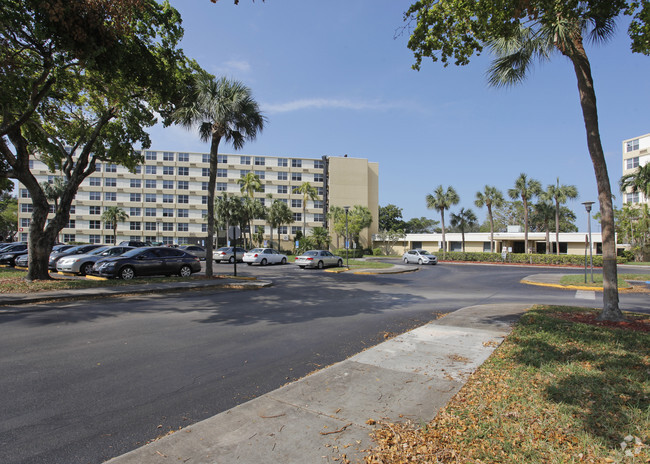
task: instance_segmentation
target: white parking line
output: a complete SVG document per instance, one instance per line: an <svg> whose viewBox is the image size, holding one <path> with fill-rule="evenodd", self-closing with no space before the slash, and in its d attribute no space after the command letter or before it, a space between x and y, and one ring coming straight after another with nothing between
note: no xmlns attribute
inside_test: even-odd
<svg viewBox="0 0 650 464"><path fill-rule="evenodd" d="M595 300L595 291L578 290L576 293L575 297L576 299Z"/></svg>

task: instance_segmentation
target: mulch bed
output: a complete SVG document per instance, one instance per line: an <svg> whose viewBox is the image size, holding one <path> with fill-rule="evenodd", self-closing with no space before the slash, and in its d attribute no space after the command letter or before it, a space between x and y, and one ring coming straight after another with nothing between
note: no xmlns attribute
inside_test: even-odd
<svg viewBox="0 0 650 464"><path fill-rule="evenodd" d="M603 321L597 320L599 313L575 312L577 313L570 312L566 313L556 313L555 317L572 322L588 324L600 327L614 328L633 331L646 332L650 332L650 317L643 315L626 315L626 320L622 321Z"/></svg>

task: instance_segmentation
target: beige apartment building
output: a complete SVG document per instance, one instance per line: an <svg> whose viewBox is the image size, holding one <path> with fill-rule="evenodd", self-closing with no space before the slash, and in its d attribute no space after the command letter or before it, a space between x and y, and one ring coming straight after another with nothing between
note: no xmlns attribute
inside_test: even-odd
<svg viewBox="0 0 650 464"><path fill-rule="evenodd" d="M650 134L646 134L632 139L624 140L622 144L623 158L622 174L625 175L632 173L638 168L650 162ZM623 204L641 204L645 203L650 205L650 199L645 196L642 192L631 192L629 190L623 194Z"/></svg>
<svg viewBox="0 0 650 464"><path fill-rule="evenodd" d="M209 170L209 154L147 150L143 154L146 161L132 173L122 166L108 163L98 163L96 172L83 181L72 204L69 225L60 232L60 241L113 244L113 229L101 221L101 215L108 206L119 206L130 216L125 222L118 224L117 241L132 240L159 242L166 244L204 244L207 236L207 189ZM319 159L275 156L260 156L233 154L220 154L218 162L216 197L223 193L242 195L237 181L249 172L254 172L261 179L262 191L255 194L256 198L268 207L275 198L284 201L292 209L294 222L280 227L279 236L282 248L291 249L296 233L303 228L303 196L293 190L308 181L319 192L317 201L308 200L306 206L306 227L308 236L313 227L329 227L334 244L336 238L327 219L328 210L334 206L365 206L372 212L373 222L369 229L362 231L361 243L370 247L372 234L377 233L378 221L378 164L364 159L344 157L323 157ZM18 240L27 241L32 205L27 189L19 184ZM46 165L36 158L30 161L32 172L39 182L53 182L59 173L49 171ZM270 226L263 220L255 220L252 225L254 233L262 229L265 241L271 238ZM219 234L219 245L226 244L225 232ZM277 244L279 230L273 229L273 241Z"/></svg>

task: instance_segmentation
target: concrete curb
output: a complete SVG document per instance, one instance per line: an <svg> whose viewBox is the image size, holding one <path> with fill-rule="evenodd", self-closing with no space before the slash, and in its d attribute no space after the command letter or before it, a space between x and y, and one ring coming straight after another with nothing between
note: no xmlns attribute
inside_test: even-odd
<svg viewBox="0 0 650 464"><path fill-rule="evenodd" d="M565 285L532 281L530 280L522 279L519 283L530 285L568 290L577 290L590 291L603 292L603 287L578 286L576 285ZM635 290L635 287L626 287L628 288L619 287L618 290L619 293L633 293L638 292L643 290Z"/></svg>

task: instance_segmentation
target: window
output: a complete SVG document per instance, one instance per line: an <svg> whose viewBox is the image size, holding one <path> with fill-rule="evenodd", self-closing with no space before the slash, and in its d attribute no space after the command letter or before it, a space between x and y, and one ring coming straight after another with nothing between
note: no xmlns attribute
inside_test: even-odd
<svg viewBox="0 0 650 464"><path fill-rule="evenodd" d="M250 171L248 170L240 170L240 178L244 178Z"/></svg>
<svg viewBox="0 0 650 464"><path fill-rule="evenodd" d="M178 167L178 176L189 176L189 167Z"/></svg>
<svg viewBox="0 0 650 464"><path fill-rule="evenodd" d="M278 172L278 180L288 180L288 173L286 172Z"/></svg>
<svg viewBox="0 0 650 464"><path fill-rule="evenodd" d="M117 201L117 196L116 192L105 192L105 201Z"/></svg>
<svg viewBox="0 0 650 464"><path fill-rule="evenodd" d="M217 155L217 162L219 163L226 164L228 161L228 156L226 155ZM209 159L209 156L208 157ZM209 160L208 161L209 163Z"/></svg>
<svg viewBox="0 0 650 464"><path fill-rule="evenodd" d="M315 200L314 202L314 206L312 206L316 209L323 209L324 205L324 202L321 200Z"/></svg>
<svg viewBox="0 0 650 464"><path fill-rule="evenodd" d="M201 200L203 205L207 205L208 203L208 197L206 196L202 196Z"/></svg>
<svg viewBox="0 0 650 464"><path fill-rule="evenodd" d="M168 194L163 194L163 197L162 202L165 203L174 203L174 195Z"/></svg>
<svg viewBox="0 0 650 464"><path fill-rule="evenodd" d="M157 152L153 151L146 151L145 154L145 160L154 161L157 159Z"/></svg>
<svg viewBox="0 0 650 464"><path fill-rule="evenodd" d="M302 167L302 160L298 159L292 159L291 162L291 166L295 168L299 168Z"/></svg>
<svg viewBox="0 0 650 464"><path fill-rule="evenodd" d="M130 182L130 187L133 188L141 188L141 180L139 179L131 179Z"/></svg>
<svg viewBox="0 0 650 464"><path fill-rule="evenodd" d="M130 196L130 201L133 202L141 202L141 194L139 193L131 193Z"/></svg>
<svg viewBox="0 0 650 464"><path fill-rule="evenodd" d="M629 203L639 203L639 193L637 192L633 192L635 193L627 193L626 196L626 202Z"/></svg>
<svg viewBox="0 0 650 464"><path fill-rule="evenodd" d="M302 232L302 227L298 226L293 226L292 225L291 230L292 235L296 235L299 231Z"/></svg>
<svg viewBox="0 0 650 464"><path fill-rule="evenodd" d="M265 206L265 198L256 198L257 201L263 206Z"/></svg>
<svg viewBox="0 0 650 464"><path fill-rule="evenodd" d="M89 242L92 244L100 244L102 243L100 235L89 235Z"/></svg>
<svg viewBox="0 0 650 464"><path fill-rule="evenodd" d="M283 202L283 203L288 205L288 200L286 199L279 198L281 199L277 199L277 201Z"/></svg>
<svg viewBox="0 0 650 464"><path fill-rule="evenodd" d="M635 157L626 160L626 169L633 169L639 166L639 157Z"/></svg>
<svg viewBox="0 0 650 464"><path fill-rule="evenodd" d="M324 167L324 162L321 160L315 160L314 163L314 168L319 169L323 169Z"/></svg>
<svg viewBox="0 0 650 464"><path fill-rule="evenodd" d="M172 180L163 180L162 188L165 189L172 189L174 188L174 184Z"/></svg>
<svg viewBox="0 0 650 464"><path fill-rule="evenodd" d="M145 196L145 202L155 203L157 201L156 194L150 193L146 193Z"/></svg>
<svg viewBox="0 0 650 464"><path fill-rule="evenodd" d="M76 214L76 205L71 205L69 209L69 213L72 214Z"/></svg>
<svg viewBox="0 0 650 464"><path fill-rule="evenodd" d="M141 222L137 222L131 221L130 224L129 229L133 231L140 230L141 230Z"/></svg>
<svg viewBox="0 0 650 464"><path fill-rule="evenodd" d="M292 173L292 181L302 181L302 174L300 173Z"/></svg>
<svg viewBox="0 0 650 464"><path fill-rule="evenodd" d="M162 226L162 230L165 232L173 232L173 223L163 223Z"/></svg>
<svg viewBox="0 0 650 464"><path fill-rule="evenodd" d="M205 163L209 163L210 161L210 154L202 154L202 162Z"/></svg>
<svg viewBox="0 0 650 464"><path fill-rule="evenodd" d="M266 179L265 178L265 171L254 171L254 174L258 176L260 180Z"/></svg>
<svg viewBox="0 0 650 464"><path fill-rule="evenodd" d="M21 189L20 192L21 198L30 198L30 195L28 190L26 189Z"/></svg>
<svg viewBox="0 0 650 464"><path fill-rule="evenodd" d="M315 213L314 216L314 222L320 222L320 223L324 222L324 214L320 213Z"/></svg>
<svg viewBox="0 0 650 464"><path fill-rule="evenodd" d="M287 167L288 165L288 159L286 158L278 158L277 162L277 166L282 167Z"/></svg>
<svg viewBox="0 0 650 464"><path fill-rule="evenodd" d="M178 181L177 185L177 189L188 190L189 190L189 181Z"/></svg>
<svg viewBox="0 0 650 464"><path fill-rule="evenodd" d="M280 185L282 186L277 186L277 193L280 194L286 194L288 190L287 186L285 184L284 186Z"/></svg>
<svg viewBox="0 0 650 464"><path fill-rule="evenodd" d="M287 226L281 226L278 228L279 234L287 234L288 230Z"/></svg>
<svg viewBox="0 0 650 464"><path fill-rule="evenodd" d="M163 161L174 161L174 153L172 152L163 152Z"/></svg>
<svg viewBox="0 0 650 464"><path fill-rule="evenodd" d="M106 167L105 172L108 172L113 173L117 172L117 165L115 164L106 164Z"/></svg>
<svg viewBox="0 0 650 464"><path fill-rule="evenodd" d="M140 165L136 165L138 166L135 166L134 170L134 174L141 174L142 170L142 166Z"/></svg>
<svg viewBox="0 0 650 464"><path fill-rule="evenodd" d="M163 208L162 215L164 217L174 217L174 210L170 208Z"/></svg>
<svg viewBox="0 0 650 464"><path fill-rule="evenodd" d="M89 223L89 228L92 229L101 229L101 221L99 220L90 220Z"/></svg>
<svg viewBox="0 0 650 464"><path fill-rule="evenodd" d="M154 179L146 179L145 182L145 188L150 189L156 189L157 187L157 181Z"/></svg>
<svg viewBox="0 0 650 464"><path fill-rule="evenodd" d="M105 235L104 242L106 244L114 244L114 237L111 235L107 235L106 237Z"/></svg>
<svg viewBox="0 0 650 464"><path fill-rule="evenodd" d="M318 196L323 196L324 192L324 188L322 187L316 187L316 191Z"/></svg>
<svg viewBox="0 0 650 464"><path fill-rule="evenodd" d="M28 228L31 222L29 218L22 218L20 224L21 224L20 227L24 228Z"/></svg>
<svg viewBox="0 0 650 464"><path fill-rule="evenodd" d="M102 172L102 165L101 163L97 163L95 168L95 172Z"/></svg>
<svg viewBox="0 0 650 464"><path fill-rule="evenodd" d="M71 242L75 242L76 240L76 235L74 234L63 234L63 242L67 242L65 243Z"/></svg>
<svg viewBox="0 0 650 464"><path fill-rule="evenodd" d="M33 211L33 204L29 203L30 204L22 203L21 206L21 212L26 213L32 213Z"/></svg>
<svg viewBox="0 0 650 464"><path fill-rule="evenodd" d="M132 216L141 216L141 208L137 207L132 207L131 206L129 215Z"/></svg>
<svg viewBox="0 0 650 464"><path fill-rule="evenodd" d="M249 156L240 156L240 164L246 165L250 165L251 163L251 157Z"/></svg>
<svg viewBox="0 0 650 464"><path fill-rule="evenodd" d="M317 173L315 174L314 175L314 182L321 182L321 184L324 180L324 175L322 174Z"/></svg>
<svg viewBox="0 0 650 464"><path fill-rule="evenodd" d="M189 209L178 209L177 212L177 217L182 218L180 217L185 218L189 217Z"/></svg>
<svg viewBox="0 0 650 464"><path fill-rule="evenodd" d="M178 153L178 161L181 162L189 162L189 153Z"/></svg>
<svg viewBox="0 0 650 464"><path fill-rule="evenodd" d="M254 157L254 165L259 166L264 166L265 164L265 158L263 157L256 157L258 156Z"/></svg>
<svg viewBox="0 0 650 464"><path fill-rule="evenodd" d="M156 217L157 215L157 209L155 208L145 208L145 216L148 217Z"/></svg>
<svg viewBox="0 0 650 464"><path fill-rule="evenodd" d="M216 190L219 191L226 191L227 189L227 183L219 182L217 183L216 184Z"/></svg>
<svg viewBox="0 0 650 464"><path fill-rule="evenodd" d="M100 201L101 199L101 192L98 192L93 191L89 192L89 200L94 201Z"/></svg>
<svg viewBox="0 0 650 464"><path fill-rule="evenodd" d="M301 208L302 206L302 200L300 199L292 199L291 202L291 207L296 208Z"/></svg>
<svg viewBox="0 0 650 464"><path fill-rule="evenodd" d="M296 221L302 221L302 213L298 213L294 212L293 215L293 220Z"/></svg>
<svg viewBox="0 0 650 464"><path fill-rule="evenodd" d="M189 203L189 196L187 195L178 195L177 198L177 202L180 204L185 204Z"/></svg>
<svg viewBox="0 0 650 464"><path fill-rule="evenodd" d="M101 178L95 177L90 177L89 180L89 185L92 186L96 187L101 186Z"/></svg>
<svg viewBox="0 0 650 464"><path fill-rule="evenodd" d="M202 182L201 185L201 190L203 191L207 191L208 189L208 184L210 183L206 182Z"/></svg>
<svg viewBox="0 0 650 464"><path fill-rule="evenodd" d="M174 174L174 168L171 166L163 166L163 175L166 176L173 176Z"/></svg>
<svg viewBox="0 0 650 464"><path fill-rule="evenodd" d="M156 166L152 166L148 165L149 166L145 166L145 174L152 175L158 174L157 173L157 171Z"/></svg>
<svg viewBox="0 0 650 464"><path fill-rule="evenodd" d="M217 173L216 177L221 178L226 178L228 174L228 173L227 169L217 169Z"/></svg>
<svg viewBox="0 0 650 464"><path fill-rule="evenodd" d="M145 222L145 230L148 231L156 231L156 222Z"/></svg>
<svg viewBox="0 0 650 464"><path fill-rule="evenodd" d="M640 149L639 148L639 139L637 139L630 141L626 142L626 152L629 152Z"/></svg>
<svg viewBox="0 0 650 464"><path fill-rule="evenodd" d="M189 229L189 224L185 223L178 223L177 226L177 231L180 232L187 232Z"/></svg>

